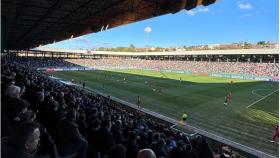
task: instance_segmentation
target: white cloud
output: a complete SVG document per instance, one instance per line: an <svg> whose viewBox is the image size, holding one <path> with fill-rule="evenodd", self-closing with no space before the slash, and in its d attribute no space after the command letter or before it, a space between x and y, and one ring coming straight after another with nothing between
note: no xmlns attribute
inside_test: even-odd
<svg viewBox="0 0 280 158"><path fill-rule="evenodd" d="M201 8L196 11L198 12L209 12L209 9L207 8Z"/></svg>
<svg viewBox="0 0 280 158"><path fill-rule="evenodd" d="M193 16L197 13L191 10L190 11L186 11L187 14L191 16Z"/></svg>
<svg viewBox="0 0 280 158"><path fill-rule="evenodd" d="M190 16L194 16L199 13L204 13L209 12L209 9L207 8L200 8L196 10L190 10L185 12Z"/></svg>
<svg viewBox="0 0 280 158"><path fill-rule="evenodd" d="M91 41L88 39L84 37L76 37L78 38L74 38L73 40L78 41L82 43L89 44Z"/></svg>
<svg viewBox="0 0 280 158"><path fill-rule="evenodd" d="M239 9L245 10L249 10L253 8L251 4L247 3L248 4L238 4Z"/></svg>

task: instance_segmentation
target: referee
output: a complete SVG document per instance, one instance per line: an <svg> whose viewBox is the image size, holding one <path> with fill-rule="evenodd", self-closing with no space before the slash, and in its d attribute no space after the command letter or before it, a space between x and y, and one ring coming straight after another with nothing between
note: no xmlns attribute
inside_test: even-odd
<svg viewBox="0 0 280 158"><path fill-rule="evenodd" d="M186 123L187 119L187 115L188 117L187 112L186 112L182 115L182 119L183 123Z"/></svg>

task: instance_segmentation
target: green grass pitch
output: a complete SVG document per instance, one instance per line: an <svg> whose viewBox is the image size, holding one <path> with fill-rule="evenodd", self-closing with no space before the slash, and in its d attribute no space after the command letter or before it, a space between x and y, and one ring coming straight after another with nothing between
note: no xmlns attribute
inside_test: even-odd
<svg viewBox="0 0 280 158"><path fill-rule="evenodd" d="M141 98L142 107L165 115L179 120L183 112L187 112L189 117L187 122L191 125L237 142L273 155L278 155L278 144L270 143L274 130L274 125L278 124L278 106L279 102L278 97L278 83L222 78L173 73L163 73L155 71L137 70L123 70L101 71L98 70L94 71L72 71L54 72L52 75L68 80L81 80L86 81L86 86L91 88L132 103L136 103L136 98L138 94ZM231 79L233 82L231 89L233 96L232 102L230 102L226 110L223 104ZM182 82L179 81L181 76ZM161 88L162 94L159 93Z"/></svg>

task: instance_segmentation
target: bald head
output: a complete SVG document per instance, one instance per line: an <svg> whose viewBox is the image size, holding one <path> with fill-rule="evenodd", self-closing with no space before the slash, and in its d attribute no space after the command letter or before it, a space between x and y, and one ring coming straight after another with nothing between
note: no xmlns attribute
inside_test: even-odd
<svg viewBox="0 0 280 158"><path fill-rule="evenodd" d="M143 149L139 151L138 154L137 158L156 158L156 156L152 150L150 149Z"/></svg>
<svg viewBox="0 0 280 158"><path fill-rule="evenodd" d="M12 85L8 87L5 91L5 95L6 95L12 98L19 98L20 96L21 88L17 86Z"/></svg>

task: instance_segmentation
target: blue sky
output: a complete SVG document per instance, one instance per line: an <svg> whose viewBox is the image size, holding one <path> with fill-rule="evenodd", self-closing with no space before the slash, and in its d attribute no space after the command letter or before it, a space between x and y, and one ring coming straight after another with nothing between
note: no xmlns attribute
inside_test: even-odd
<svg viewBox="0 0 280 158"><path fill-rule="evenodd" d="M221 0L214 4L206 7L201 6L189 11L183 10L175 14L169 14L146 20L118 27L101 32L90 34L76 38L71 39L44 46L45 47L72 49L87 49L99 47L106 47L129 46L129 44L133 44L138 47L144 47L146 44L146 35L144 31L145 27L151 27L152 30L149 34L148 44L154 46L168 47L173 46L210 44L217 43L248 42L254 43L262 40L276 42L278 43L279 38L278 35L279 20L278 7L278 0Z"/></svg>

